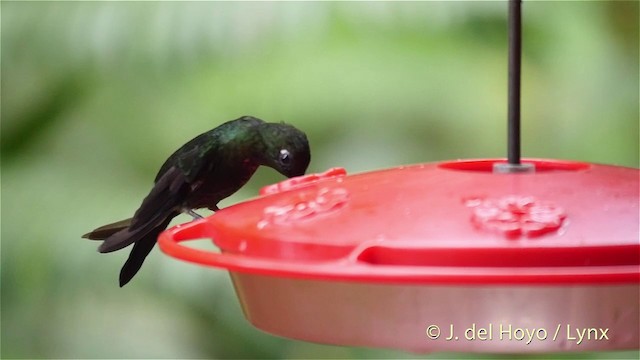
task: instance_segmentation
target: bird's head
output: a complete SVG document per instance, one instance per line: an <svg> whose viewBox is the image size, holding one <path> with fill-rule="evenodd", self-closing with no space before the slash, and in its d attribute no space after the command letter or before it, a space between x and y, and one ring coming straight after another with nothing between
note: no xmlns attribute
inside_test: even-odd
<svg viewBox="0 0 640 360"><path fill-rule="evenodd" d="M260 133L264 144L263 153L260 155L262 159L262 165L268 166L276 170L288 178L304 175L310 161L310 150L307 138L305 133L288 124L280 123L266 123L260 126Z"/></svg>

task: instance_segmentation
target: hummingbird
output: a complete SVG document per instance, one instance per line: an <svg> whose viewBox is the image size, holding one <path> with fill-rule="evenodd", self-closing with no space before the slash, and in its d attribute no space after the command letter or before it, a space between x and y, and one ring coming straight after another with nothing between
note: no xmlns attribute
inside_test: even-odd
<svg viewBox="0 0 640 360"><path fill-rule="evenodd" d="M304 175L310 161L310 150L306 134L291 125L283 123L269 123L251 116L242 116L197 136L175 151L162 165L155 178L153 186L132 218L99 227L81 237L103 241L98 250L101 254L119 250L133 244L130 254L120 272L119 281L120 287L126 285L140 269L145 259L155 245L158 236L169 224L173 218L181 213L185 213L196 219L203 218L193 210L205 208L218 212L218 202L239 190L252 176L260 165L270 167L289 178Z"/></svg>

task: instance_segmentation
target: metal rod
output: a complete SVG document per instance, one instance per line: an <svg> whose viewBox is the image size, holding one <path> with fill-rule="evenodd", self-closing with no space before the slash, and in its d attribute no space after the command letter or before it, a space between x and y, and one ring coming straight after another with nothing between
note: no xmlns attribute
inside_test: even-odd
<svg viewBox="0 0 640 360"><path fill-rule="evenodd" d="M508 27L508 40L509 44L508 55L508 163L516 165L520 164L521 156L520 131L520 113L521 73L521 46L522 40L521 27L521 0L509 0Z"/></svg>

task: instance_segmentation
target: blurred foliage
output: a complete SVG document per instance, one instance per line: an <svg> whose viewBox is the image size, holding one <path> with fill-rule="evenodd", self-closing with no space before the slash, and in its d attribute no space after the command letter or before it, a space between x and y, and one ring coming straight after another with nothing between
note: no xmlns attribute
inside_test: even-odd
<svg viewBox="0 0 640 360"><path fill-rule="evenodd" d="M96 243L80 240L80 235L98 225L130 216L149 188L159 166L172 151L193 136L239 115L250 114L271 121L287 121L308 132L313 152L310 172L341 165L352 173L403 164L459 158L500 157L506 153L506 4L502 2L258 2L1 2L2 240L2 358L197 358L404 358L417 356L395 351L326 346L272 337L253 328L244 320L227 274L175 261L155 250L135 280L122 290L117 287L117 274L128 253L97 255ZM639 166L638 127L638 1L595 2L526 2L524 8L523 111L523 155ZM262 169L246 188L220 204L226 206L256 195L259 187L282 179L274 171ZM562 355L556 357L638 357L632 353ZM462 355L432 354L436 357Z"/></svg>

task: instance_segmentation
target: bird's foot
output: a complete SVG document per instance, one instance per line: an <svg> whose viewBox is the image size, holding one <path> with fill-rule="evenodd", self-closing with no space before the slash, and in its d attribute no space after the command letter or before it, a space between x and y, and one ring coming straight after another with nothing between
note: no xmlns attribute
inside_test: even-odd
<svg viewBox="0 0 640 360"><path fill-rule="evenodd" d="M193 221L200 220L204 218L204 217L200 215L191 209L185 209L184 212L188 215L192 216L193 217Z"/></svg>

